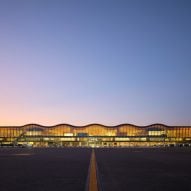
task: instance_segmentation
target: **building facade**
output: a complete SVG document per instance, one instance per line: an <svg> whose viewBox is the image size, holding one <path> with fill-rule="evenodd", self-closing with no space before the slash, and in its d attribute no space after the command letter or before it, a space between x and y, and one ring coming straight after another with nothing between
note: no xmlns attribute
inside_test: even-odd
<svg viewBox="0 0 191 191"><path fill-rule="evenodd" d="M187 146L191 145L191 126L169 126L162 124L154 124L147 126L138 126L130 124L123 124L116 126L106 126L99 124L91 124L84 126L74 126L67 124L61 124L54 126L43 126L36 124L30 124L22 126L0 126L0 146L22 146L45 147L68 147L72 146L79 147L120 147L143 146L172 146L176 145L183 146Z"/></svg>

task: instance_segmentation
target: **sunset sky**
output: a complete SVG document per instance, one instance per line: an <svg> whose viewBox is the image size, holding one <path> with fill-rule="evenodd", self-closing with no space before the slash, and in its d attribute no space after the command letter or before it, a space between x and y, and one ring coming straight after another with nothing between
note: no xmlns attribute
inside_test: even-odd
<svg viewBox="0 0 191 191"><path fill-rule="evenodd" d="M38 123L44 125L54 125L60 123L67 123L75 125L84 125L90 123L101 123L107 125L116 125L122 123L133 123L137 125L147 125L153 123L164 123L168 125L191 125L191 0L185 0L64 0L0 0L0 125L23 125L29 123Z"/></svg>

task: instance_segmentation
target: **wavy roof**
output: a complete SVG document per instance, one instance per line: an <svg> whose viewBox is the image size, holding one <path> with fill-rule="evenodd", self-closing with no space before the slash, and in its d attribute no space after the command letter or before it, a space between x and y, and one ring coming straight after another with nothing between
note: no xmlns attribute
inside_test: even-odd
<svg viewBox="0 0 191 191"><path fill-rule="evenodd" d="M178 127L191 127L191 126L169 126L164 124L158 123L151 124L146 126L138 126L133 124L127 123L117 125L113 126L107 126L102 124L94 123L81 126L77 126L65 123L63 123L51 126L45 126L40 124L30 123L32 124L28 124L21 126L0 126L1 127L19 127L21 128L29 126L36 126L44 128L55 128L61 126L66 126L74 128L85 128L93 126L98 126L108 128L117 128L125 126L129 126L139 128L143 128L154 127L158 126L167 128Z"/></svg>

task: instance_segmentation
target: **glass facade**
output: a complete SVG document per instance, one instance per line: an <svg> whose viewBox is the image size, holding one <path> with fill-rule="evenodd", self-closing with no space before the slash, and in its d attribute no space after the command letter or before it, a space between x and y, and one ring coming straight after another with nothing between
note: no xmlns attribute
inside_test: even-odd
<svg viewBox="0 0 191 191"><path fill-rule="evenodd" d="M66 146L97 147L140 146L149 146L182 145L191 145L191 126L168 126L161 124L155 124L147 126L137 126L130 124L123 124L116 126L106 126L98 124L92 124L85 126L74 126L66 124L62 124L54 126L49 127L43 126L36 124L30 124L23 126L10 126L0 127L0 146L10 146L23 145L37 147L62 147Z"/></svg>

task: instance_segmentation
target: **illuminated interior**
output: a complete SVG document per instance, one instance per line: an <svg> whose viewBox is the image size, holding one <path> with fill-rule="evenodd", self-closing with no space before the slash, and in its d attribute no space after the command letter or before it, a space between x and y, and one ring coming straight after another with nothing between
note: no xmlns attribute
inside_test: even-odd
<svg viewBox="0 0 191 191"><path fill-rule="evenodd" d="M36 124L30 124L23 126L0 126L0 146L22 146L45 147L66 147L70 146L81 147L108 147L143 146L156 146L183 145L191 145L191 126L168 126L161 124L154 124L147 126L138 126L130 124L123 124L116 126L106 126L99 124L92 124L84 126L74 126L66 124L62 124L54 126L43 126Z"/></svg>

